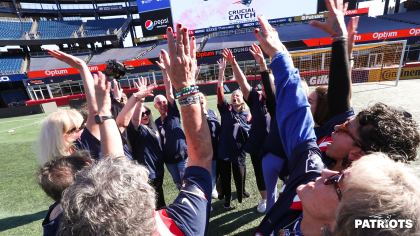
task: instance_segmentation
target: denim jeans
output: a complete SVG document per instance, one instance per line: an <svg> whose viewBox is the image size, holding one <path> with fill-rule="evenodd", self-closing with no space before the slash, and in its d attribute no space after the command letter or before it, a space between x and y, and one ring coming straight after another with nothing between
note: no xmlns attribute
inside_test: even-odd
<svg viewBox="0 0 420 236"><path fill-rule="evenodd" d="M276 201L277 191L277 181L279 177L279 174L282 168L284 163L283 159L271 153L268 153L263 157L262 162L262 166L265 184L267 193L266 215L268 211L269 211Z"/></svg>
<svg viewBox="0 0 420 236"><path fill-rule="evenodd" d="M172 176L173 180L176 185L177 189L180 190L182 184L182 180L185 173L186 165L187 167L188 158L186 158L186 159L180 162L172 164L166 164L166 166L168 170Z"/></svg>

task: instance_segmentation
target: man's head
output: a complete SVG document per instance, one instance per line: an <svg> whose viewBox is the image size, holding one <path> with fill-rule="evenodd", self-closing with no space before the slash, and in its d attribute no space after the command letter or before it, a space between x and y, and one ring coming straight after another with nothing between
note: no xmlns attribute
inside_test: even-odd
<svg viewBox="0 0 420 236"><path fill-rule="evenodd" d="M397 163L391 160L400 158L390 157L382 153L375 153L364 157L353 163L351 168L344 172L344 176L340 186L342 193L341 201L339 202L335 216L335 224L333 228L333 234L325 228L325 235L411 235L416 235L420 229L420 192L419 186L420 181L411 168L402 163ZM374 226L369 222L371 228L363 227L360 225L356 228L356 220L360 221L379 220L384 220L397 221L397 227L379 228L377 222ZM406 227L406 223L400 224L399 220L411 220L412 224L411 228ZM390 223L390 226L395 225Z"/></svg>
<svg viewBox="0 0 420 236"><path fill-rule="evenodd" d="M97 164L85 169L77 174L74 183L69 187L65 191L61 202L63 211L62 226L62 235L153 235L155 230L156 223L154 218L155 210L155 192L153 188L149 183L149 171L143 166L133 162L125 157L106 157Z"/></svg>
<svg viewBox="0 0 420 236"><path fill-rule="evenodd" d="M86 166L93 164L91 160L87 154L83 152L77 152L76 154L55 159L46 163L45 165L38 170L38 182L41 187L47 195L57 202L61 201L62 194L66 188L67 188L73 183L75 174Z"/></svg>
<svg viewBox="0 0 420 236"><path fill-rule="evenodd" d="M417 154L417 148L420 143L420 136L417 123L404 111L392 108L382 103L378 103L362 111L355 117L349 120L346 124L335 127L335 131L332 135L333 142L327 146L327 155L332 158L337 159L342 159L347 157L352 161L357 159L369 152L378 151L394 154L399 154L397 156L409 161L414 160Z"/></svg>
<svg viewBox="0 0 420 236"><path fill-rule="evenodd" d="M333 235L329 232L334 231L334 235L380 235L368 232L366 228L362 229L355 229L355 219L375 219L370 217L376 215L382 215L385 219L389 214L394 219L413 219L414 230L410 231L411 233L420 228L420 213L418 210L420 206L420 191L418 187L420 183L419 179L415 176L410 168L401 163L396 163L390 159L394 159L382 153L374 153L365 156L352 163L352 166L342 172L331 171L326 169L322 171L322 177L316 179L316 181L297 187L297 193L301 200L303 209L303 217L321 222L325 225L324 232L327 235ZM393 234L382 234L385 235L402 235L398 231ZM405 235L413 235L409 233Z"/></svg>
<svg viewBox="0 0 420 236"><path fill-rule="evenodd" d="M162 95L158 95L154 97L154 107L158 110L160 114L164 116L166 114L168 107L168 102L166 98Z"/></svg>

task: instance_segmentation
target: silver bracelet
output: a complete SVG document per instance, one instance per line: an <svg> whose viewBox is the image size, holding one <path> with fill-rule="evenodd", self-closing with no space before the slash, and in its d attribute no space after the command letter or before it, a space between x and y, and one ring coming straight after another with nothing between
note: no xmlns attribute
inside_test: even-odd
<svg viewBox="0 0 420 236"><path fill-rule="evenodd" d="M201 100L199 94L195 94L195 95L187 97L185 97L178 99L178 101L181 107L182 106L186 106L194 104L200 104L201 102Z"/></svg>

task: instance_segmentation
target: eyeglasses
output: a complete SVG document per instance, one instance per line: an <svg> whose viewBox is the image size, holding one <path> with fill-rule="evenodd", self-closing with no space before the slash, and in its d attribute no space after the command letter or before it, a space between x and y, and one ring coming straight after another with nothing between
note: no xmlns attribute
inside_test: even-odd
<svg viewBox="0 0 420 236"><path fill-rule="evenodd" d="M86 123L84 122L79 126L81 127L75 127L71 129L68 131L67 130L67 134L71 134L70 133L84 129Z"/></svg>
<svg viewBox="0 0 420 236"><path fill-rule="evenodd" d="M145 111L147 112L142 112L142 113L141 117L146 116L144 115L149 116L150 115L151 111L149 110Z"/></svg>
<svg viewBox="0 0 420 236"><path fill-rule="evenodd" d="M342 131L352 138L352 139L357 145L359 147L363 150L364 150L362 146L358 140L351 134L347 128L348 122L349 124L350 119L348 120L339 127L335 132Z"/></svg>
<svg viewBox="0 0 420 236"><path fill-rule="evenodd" d="M164 105L168 102L164 101L157 101L156 103L159 105L164 104Z"/></svg>
<svg viewBox="0 0 420 236"><path fill-rule="evenodd" d="M340 201L342 197L341 190L339 184L339 182L344 175L343 171L340 171L340 172L331 176L324 180L324 185L329 185L333 184L335 188L336 192L338 196L339 201Z"/></svg>

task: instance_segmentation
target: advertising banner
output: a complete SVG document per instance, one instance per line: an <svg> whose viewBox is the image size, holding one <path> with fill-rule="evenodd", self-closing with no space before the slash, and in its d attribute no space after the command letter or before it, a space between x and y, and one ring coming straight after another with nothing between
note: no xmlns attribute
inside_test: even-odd
<svg viewBox="0 0 420 236"><path fill-rule="evenodd" d="M401 79L420 79L420 67L403 67L401 71L400 78Z"/></svg>
<svg viewBox="0 0 420 236"><path fill-rule="evenodd" d="M369 13L369 8L360 8L362 9L347 10L345 13L346 16L351 15L367 14Z"/></svg>
<svg viewBox="0 0 420 236"><path fill-rule="evenodd" d="M143 34L143 37L147 37L161 35L166 34L166 31L167 27L173 27L171 11L170 7L165 9L162 9L154 11L140 13L140 18L141 26Z"/></svg>
<svg viewBox="0 0 420 236"><path fill-rule="evenodd" d="M290 19L288 17L317 14L317 1L305 0L296 0L291 3L290 1L282 0L214 0L209 1L201 0L180 0L178 1L172 1L171 8L172 8L173 22L180 22L189 29L194 30L198 29L203 30L208 30L205 32L219 31L218 27L226 27L232 25L231 27L241 28L241 24L249 23L258 21L256 16L263 14L268 20L277 19L283 19L276 23L286 22Z"/></svg>
<svg viewBox="0 0 420 236"><path fill-rule="evenodd" d="M8 82L12 82L21 81L26 78L25 77L23 74L15 74L13 75L0 75L0 83Z"/></svg>
<svg viewBox="0 0 420 236"><path fill-rule="evenodd" d="M31 71L27 72L28 76L32 79L36 78L40 78L58 76L74 74L78 74L80 72L76 69L72 68L63 68L61 69L50 70L38 71ZM140 59L142 60L127 61L123 62L127 65L131 65L135 67L146 65L152 65L152 62L147 59ZM100 65L96 65L88 66L90 72L102 71L106 68L107 64L104 64Z"/></svg>
<svg viewBox="0 0 420 236"><path fill-rule="evenodd" d="M102 12L103 11L114 11L123 10L123 6L121 5L113 5L109 6L100 6L98 7L98 11Z"/></svg>
<svg viewBox="0 0 420 236"><path fill-rule="evenodd" d="M328 85L329 81L329 70L319 70L321 71L316 71L300 72L300 74L301 78L305 79L307 83L309 86L313 86ZM352 83L359 83L368 82L369 78L370 78L369 74L369 70L360 69L360 70L355 69L357 70L352 70L352 75L351 73L352 79Z"/></svg>
<svg viewBox="0 0 420 236"><path fill-rule="evenodd" d="M395 38L405 37L416 36L420 35L420 28L412 28L410 29L406 29L390 31L377 32L361 34L356 35L355 41L358 42L364 41L383 40ZM315 46L319 46L332 44L332 41L330 37L325 37L327 38L306 39L302 40L306 45L310 47Z"/></svg>
<svg viewBox="0 0 420 236"><path fill-rule="evenodd" d="M169 8L171 7L170 0L137 0L137 4L139 13L145 12L152 11L165 8Z"/></svg>

